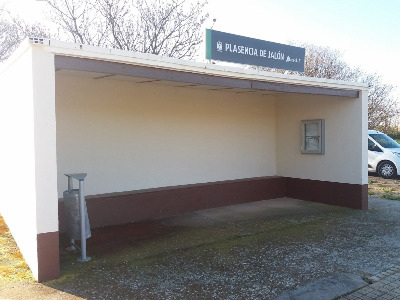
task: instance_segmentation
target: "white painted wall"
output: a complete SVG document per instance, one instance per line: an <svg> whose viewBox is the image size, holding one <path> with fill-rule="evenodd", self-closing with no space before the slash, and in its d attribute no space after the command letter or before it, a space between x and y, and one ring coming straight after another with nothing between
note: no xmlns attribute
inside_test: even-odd
<svg viewBox="0 0 400 300"><path fill-rule="evenodd" d="M10 61L9 65L0 73L1 92L0 111L0 129L2 141L2 149L0 158L2 169L0 173L0 179L3 194L0 201L0 211L4 218L33 273L37 274L36 212L35 205L36 200L34 134L32 79L33 72L32 63L32 49L25 49L24 53L18 53L17 60Z"/></svg>
<svg viewBox="0 0 400 300"><path fill-rule="evenodd" d="M38 277L37 245L37 234L58 231L56 175L55 126L54 93L54 71L53 54L41 51L35 47L21 47L7 63L0 72L1 95L0 108L0 132L2 140L2 146L0 158L1 171L0 178L2 189L2 196L0 202L0 212L3 216L24 257L36 278Z"/></svg>
<svg viewBox="0 0 400 300"><path fill-rule="evenodd" d="M368 138L367 140L368 132L368 90L366 88L359 92L361 93L359 101L360 101L359 106L361 105L361 111L358 111L359 114L361 114L361 121L362 125L361 130L361 140L357 140L361 145L361 150L362 170L361 169L362 176L362 180L361 180L363 184L368 184Z"/></svg>
<svg viewBox="0 0 400 300"><path fill-rule="evenodd" d="M54 58L53 52L42 51L41 47L36 45L32 47L33 55L32 67L33 75L33 91L32 89L34 104L34 132L35 170L37 225L37 233L58 232L58 212L57 189L57 172L56 149L56 126L55 103L55 81Z"/></svg>
<svg viewBox="0 0 400 300"><path fill-rule="evenodd" d="M305 179L309 179L344 183L363 184L367 183L366 137L367 119L366 109L367 105L366 92L362 92L361 99L346 99L335 97L304 95L287 95L277 97L277 175ZM301 154L301 121L310 119L325 119L325 155L313 154Z"/></svg>
<svg viewBox="0 0 400 300"><path fill-rule="evenodd" d="M87 172L88 176L85 182L86 193L90 195L102 193L136 190L141 189L272 175L276 175L275 114L275 102L273 98L259 95L172 87L150 84L140 84L129 81L119 81L107 79L96 80L82 77L70 77L56 73L57 150L58 172L58 186L59 198L67 187L67 181L63 173L78 172Z"/></svg>
<svg viewBox="0 0 400 300"><path fill-rule="evenodd" d="M26 49L25 53L18 53L19 61L12 61L0 74L1 89L2 95L0 103L0 129L2 140L2 149L0 158L2 169L0 176L3 196L0 202L0 210L21 249L25 249L24 254L27 261L31 262L35 261L36 247L36 222L34 174L33 111L31 50Z"/></svg>

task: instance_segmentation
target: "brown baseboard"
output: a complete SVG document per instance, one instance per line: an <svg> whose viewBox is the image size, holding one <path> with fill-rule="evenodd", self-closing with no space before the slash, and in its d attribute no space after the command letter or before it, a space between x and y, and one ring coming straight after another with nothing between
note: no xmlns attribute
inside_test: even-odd
<svg viewBox="0 0 400 300"><path fill-rule="evenodd" d="M172 187L149 189L136 191L87 196L86 198L91 227L96 227L114 225L143 220L160 218L190 211L210 208L255 201L277 198L285 196L285 182L284 178L275 176L264 177L199 184L195 184ZM65 221L63 209L63 202L59 201L59 216L60 232L65 232Z"/></svg>
<svg viewBox="0 0 400 300"><path fill-rule="evenodd" d="M289 197L302 200L346 207L357 209L368 209L368 185L349 184L343 183L332 182L313 180L293 178L286 178L286 195Z"/></svg>
<svg viewBox="0 0 400 300"><path fill-rule="evenodd" d="M59 231L55 232L42 233L37 235L37 244L38 266L38 282L41 282L49 280L54 279L60 276L59 253Z"/></svg>
<svg viewBox="0 0 400 300"><path fill-rule="evenodd" d="M289 197L309 201L360 209L366 209L368 205L367 185L348 184L332 182L274 176L264 177L199 184L195 184L172 187L168 187L106 194L87 196L86 198L90 223L92 228L160 218L191 211L255 201L284 197ZM59 232L65 232L65 221L62 201L59 201Z"/></svg>

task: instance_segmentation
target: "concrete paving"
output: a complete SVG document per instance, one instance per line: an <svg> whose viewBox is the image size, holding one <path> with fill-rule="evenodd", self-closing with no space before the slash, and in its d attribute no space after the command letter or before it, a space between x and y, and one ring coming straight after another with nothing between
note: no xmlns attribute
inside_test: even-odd
<svg viewBox="0 0 400 300"><path fill-rule="evenodd" d="M400 266L394 266L386 271L372 277L366 278L370 284L346 294L336 299L347 300L396 300L400 299Z"/></svg>
<svg viewBox="0 0 400 300"><path fill-rule="evenodd" d="M396 296L399 289L400 239L400 201L369 198L369 210L356 210L286 198L277 199L199 211L149 222L138 222L126 226L93 230L87 253L93 258L90 262L82 264L75 261L78 255L62 253L61 258L61 278L45 283L49 287L67 294L86 299L305 299L400 299Z"/></svg>

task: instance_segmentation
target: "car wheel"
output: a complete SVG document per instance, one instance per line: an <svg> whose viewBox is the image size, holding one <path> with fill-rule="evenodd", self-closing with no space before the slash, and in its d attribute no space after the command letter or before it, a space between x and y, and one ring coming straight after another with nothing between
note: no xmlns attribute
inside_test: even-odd
<svg viewBox="0 0 400 300"><path fill-rule="evenodd" d="M378 165L377 172L381 177L387 179L392 178L396 175L397 171L395 166L392 162L388 161L383 161L385 162L382 162Z"/></svg>

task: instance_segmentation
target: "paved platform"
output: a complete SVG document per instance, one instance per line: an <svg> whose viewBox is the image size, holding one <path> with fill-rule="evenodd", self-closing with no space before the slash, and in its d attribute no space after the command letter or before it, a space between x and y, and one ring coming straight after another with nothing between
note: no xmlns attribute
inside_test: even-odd
<svg viewBox="0 0 400 300"><path fill-rule="evenodd" d="M394 266L389 269L375 276L364 278L371 283L364 287L363 287L345 295L334 299L347 300L370 300L374 299L379 300L395 300L400 299L400 266Z"/></svg>

